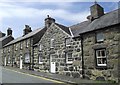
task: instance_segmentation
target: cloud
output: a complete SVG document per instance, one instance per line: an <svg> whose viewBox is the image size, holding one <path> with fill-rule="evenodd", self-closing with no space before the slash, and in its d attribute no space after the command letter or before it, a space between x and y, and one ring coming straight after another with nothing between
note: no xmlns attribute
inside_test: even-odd
<svg viewBox="0 0 120 85"><path fill-rule="evenodd" d="M64 25L68 22L72 23L76 23L86 20L86 16L89 15L89 11L87 10L83 10L85 11L75 13L65 9L63 9L68 7L68 8L72 7L73 4L71 3L63 3L58 5L58 8L54 9L50 9L49 6L45 8L41 8L33 7L28 6L18 5L18 3L13 3L9 2L11 3L5 2L7 3L0 3L0 23L3 23L1 24L0 25L3 28L1 29L0 30L3 30L1 31L6 32L6 28L9 27L11 27L14 31L14 36L17 37L21 35L22 31L20 31L20 30L23 30L24 25L27 24L31 26L32 26L33 30L36 28L41 27L44 25L44 20L47 16L48 15L49 15L54 18L59 22L57 23L64 21L66 22L61 24L65 24ZM32 3L26 3L29 5ZM62 21L58 21L60 19ZM19 31L21 32L18 32L18 28L19 30ZM51 3L54 4L56 3ZM63 8L61 7L64 6ZM44 4L43 2L42 4ZM22 29L20 29L21 27Z"/></svg>
<svg viewBox="0 0 120 85"><path fill-rule="evenodd" d="M33 18L42 17L40 18L47 17L45 16L49 14L51 16L60 18L72 21L77 21L75 22L79 21L78 18L78 17L82 16L81 17L87 16L85 15L88 15L88 11L84 11L80 13L72 13L66 10L62 9L40 9L30 8L13 5L7 4L0 4L0 14L1 18L7 18L5 17L9 18L13 17L13 18L17 17L22 18Z"/></svg>
<svg viewBox="0 0 120 85"><path fill-rule="evenodd" d="M96 0L0 0L0 2L94 2ZM97 0L97 2L119 2L119 0Z"/></svg>
<svg viewBox="0 0 120 85"><path fill-rule="evenodd" d="M70 23L69 25L70 25L82 22L82 21L86 20L86 18L89 14L90 16L89 9L90 4L88 3L83 4L83 5L78 3L77 4L75 3L62 2L63 0L57 0L60 1L63 3L50 2L34 3L33 2L37 1L30 0L32 3L28 3L27 0L21 0L22 3L18 3L17 0L16 1L16 2L13 0L10 1L14 1L12 2L8 2L9 0L0 0L4 2L1 2L0 5L0 25L2 28L3 26L2 31L6 32L6 27L10 27L9 26L13 28L16 37L20 36L22 32L18 32L18 28L19 30L23 30L24 25L27 24L28 24L34 28L33 31L35 28L42 27L43 24L44 26L44 19L49 15L54 18L55 18L58 23L63 23L61 24L68 25L68 24L65 23ZM114 5L114 3L112 7L111 5L111 9ZM53 8L49 8L52 6L53 6ZM83 6L84 4L86 6ZM82 1L84 0L79 0ZM79 5L79 10L78 8ZM20 29L21 27L22 29ZM27 3L24 3L25 2Z"/></svg>

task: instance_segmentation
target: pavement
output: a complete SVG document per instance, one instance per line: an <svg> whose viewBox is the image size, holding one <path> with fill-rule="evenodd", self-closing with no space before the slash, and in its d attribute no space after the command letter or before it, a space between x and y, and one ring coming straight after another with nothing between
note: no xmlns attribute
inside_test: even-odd
<svg viewBox="0 0 120 85"><path fill-rule="evenodd" d="M29 70L21 69L13 67L6 66L3 68L5 68L19 72L20 72L33 75L42 77L50 79L59 81L64 82L71 85L112 85L114 84L108 83L110 84L103 82L104 83L101 82L90 80L83 79L79 78L75 78L63 75L58 74L54 74L42 72L40 72ZM113 85L117 85L118 84L116 84Z"/></svg>

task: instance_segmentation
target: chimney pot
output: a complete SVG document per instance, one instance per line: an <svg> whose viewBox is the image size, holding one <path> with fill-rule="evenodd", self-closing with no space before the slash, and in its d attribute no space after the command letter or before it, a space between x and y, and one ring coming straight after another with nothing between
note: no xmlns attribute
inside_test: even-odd
<svg viewBox="0 0 120 85"><path fill-rule="evenodd" d="M11 28L8 28L7 32L7 36L12 35L12 31Z"/></svg>
<svg viewBox="0 0 120 85"><path fill-rule="evenodd" d="M24 31L24 35L28 34L28 33L32 32L31 27L29 25L25 25L25 29L22 31Z"/></svg>
<svg viewBox="0 0 120 85"><path fill-rule="evenodd" d="M50 17L48 14L46 19L45 17L45 27L48 27L46 28L51 27L49 26L53 23L55 23L55 19Z"/></svg>

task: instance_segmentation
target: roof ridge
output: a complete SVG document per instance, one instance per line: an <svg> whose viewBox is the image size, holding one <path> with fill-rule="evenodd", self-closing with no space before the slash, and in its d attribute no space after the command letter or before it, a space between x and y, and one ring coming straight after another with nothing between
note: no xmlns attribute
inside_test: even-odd
<svg viewBox="0 0 120 85"><path fill-rule="evenodd" d="M63 26L67 28L70 28L62 24L56 23L55 24Z"/></svg>

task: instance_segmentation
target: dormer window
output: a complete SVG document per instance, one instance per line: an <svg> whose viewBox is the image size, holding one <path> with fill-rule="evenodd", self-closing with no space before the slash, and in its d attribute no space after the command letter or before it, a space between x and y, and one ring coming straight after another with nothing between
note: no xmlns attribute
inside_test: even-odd
<svg viewBox="0 0 120 85"><path fill-rule="evenodd" d="M96 42L103 42L104 40L104 35L101 31L101 33L97 33L96 36Z"/></svg>
<svg viewBox="0 0 120 85"><path fill-rule="evenodd" d="M51 43L51 48L54 48L54 39L51 39L50 45Z"/></svg>

